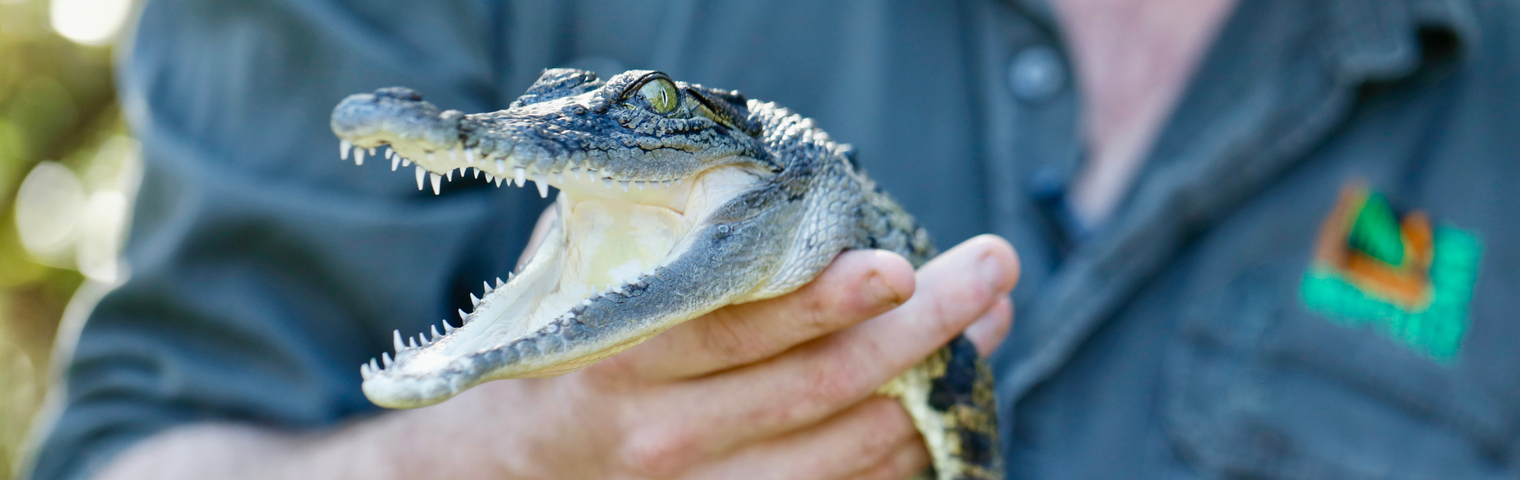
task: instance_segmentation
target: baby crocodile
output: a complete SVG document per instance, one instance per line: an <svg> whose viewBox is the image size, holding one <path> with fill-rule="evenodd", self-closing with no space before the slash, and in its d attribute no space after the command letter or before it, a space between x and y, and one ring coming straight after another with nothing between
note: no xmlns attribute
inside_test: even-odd
<svg viewBox="0 0 1520 480"><path fill-rule="evenodd" d="M936 253L926 230L856 167L850 145L835 142L811 121L773 103L746 100L742 94L675 81L658 71L631 70L603 81L590 71L552 68L506 110L475 114L438 109L412 90L394 87L348 97L332 112L331 127L341 141L340 155L358 163L384 145L392 167L414 163L419 190L429 180L436 195L444 178L485 175L489 181L526 186L531 180L543 197L555 186L557 217L536 253L504 282L488 285L470 313L460 311L461 327L444 321L427 335L405 338L396 332L394 359L388 353L361 366L363 392L373 403L390 408L411 408L434 404L488 380L559 375L577 370L633 346L669 328L722 307L787 294L812 280L843 250L859 248L889 249L920 267ZM900 400L925 439L937 479L1002 479L991 373L964 335L957 338L877 391Z"/></svg>

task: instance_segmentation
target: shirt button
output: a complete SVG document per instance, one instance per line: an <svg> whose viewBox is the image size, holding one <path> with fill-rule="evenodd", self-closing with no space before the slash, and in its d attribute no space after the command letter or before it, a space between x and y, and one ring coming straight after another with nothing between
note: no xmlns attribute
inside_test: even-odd
<svg viewBox="0 0 1520 480"><path fill-rule="evenodd" d="M1018 99L1028 102L1038 102L1048 99L1059 91L1066 81L1066 74L1059 55L1050 46L1036 45L1022 49L1014 57L1009 68L1009 80L1012 91Z"/></svg>
<svg viewBox="0 0 1520 480"><path fill-rule="evenodd" d="M1046 165L1037 168L1027 180L1026 188L1030 197L1038 201L1051 201L1059 198L1065 193L1066 185L1066 180L1059 169L1053 166Z"/></svg>

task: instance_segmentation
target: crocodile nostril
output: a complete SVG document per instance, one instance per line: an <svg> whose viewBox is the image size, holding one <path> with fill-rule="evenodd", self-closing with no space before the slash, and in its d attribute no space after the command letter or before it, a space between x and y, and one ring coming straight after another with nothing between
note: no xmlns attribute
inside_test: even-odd
<svg viewBox="0 0 1520 480"><path fill-rule="evenodd" d="M405 87L388 87L377 90L374 94L376 98L389 98L406 101L422 101L423 97L419 92Z"/></svg>

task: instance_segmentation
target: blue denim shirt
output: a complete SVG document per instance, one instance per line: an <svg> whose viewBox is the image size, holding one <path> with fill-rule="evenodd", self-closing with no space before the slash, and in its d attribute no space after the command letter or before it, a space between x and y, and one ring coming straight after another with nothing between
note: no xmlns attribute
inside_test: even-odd
<svg viewBox="0 0 1520 480"><path fill-rule="evenodd" d="M1062 215L1064 189L1081 164L1078 93L1052 12L1042 1L876 2L495 2L156 0L148 2L119 66L121 99L145 150L146 169L127 251L131 280L102 298L80 333L33 463L33 479L85 478L131 443L176 425L212 421L319 430L378 410L360 394L357 365L388 349L391 330L415 331L467 305L471 289L511 268L544 202L530 191L454 182L437 197L375 161L360 168L340 161L327 121L332 106L347 94L400 84L417 90L442 107L474 112L504 108L546 67L573 66L609 73L644 67L786 105L857 148L862 165L946 246L986 231L1012 240L1024 264L1015 328L994 359L1010 478L1513 478L1520 471L1520 160L1520 6L1501 0L1240 0L1149 154L1134 186L1108 223L1079 232ZM1415 284L1464 294L1438 305L1442 316L1388 313L1386 288L1343 259L1373 257L1372 240L1402 237L1412 259L1430 251L1436 259ZM1391 237L1371 234L1379 218L1410 227Z"/></svg>

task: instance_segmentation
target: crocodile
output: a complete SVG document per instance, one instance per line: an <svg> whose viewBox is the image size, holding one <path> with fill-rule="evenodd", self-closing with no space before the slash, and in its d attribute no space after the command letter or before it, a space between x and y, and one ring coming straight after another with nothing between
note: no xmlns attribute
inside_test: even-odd
<svg viewBox="0 0 1520 480"><path fill-rule="evenodd" d="M551 68L505 110L474 114L439 109L413 90L395 86L344 98L332 113L331 128L340 140L340 158L360 164L380 148L393 169L414 164L418 189L430 182L434 193L456 176L524 187L531 181L544 198L555 188L555 218L540 246L503 281L486 282L482 298L471 293L473 312L459 311L460 325L446 320L413 337L393 332L394 358L388 352L360 366L363 393L375 404L389 408L414 408L436 403L489 380L560 375L581 369L675 326L724 306L785 295L814 279L842 250L866 248L890 250L921 266L937 253L926 230L860 170L851 146L836 142L810 120L773 103L746 99L742 94L678 81L659 71L632 70L601 80L591 71ZM990 370L963 334L876 391L903 403L931 454L929 477L943 480L1003 478Z"/></svg>

